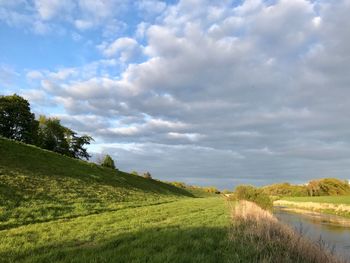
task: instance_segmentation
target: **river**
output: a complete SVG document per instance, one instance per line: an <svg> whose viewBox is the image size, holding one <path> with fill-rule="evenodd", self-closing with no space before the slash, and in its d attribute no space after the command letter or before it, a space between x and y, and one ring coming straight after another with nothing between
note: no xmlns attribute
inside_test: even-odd
<svg viewBox="0 0 350 263"><path fill-rule="evenodd" d="M297 231L301 233L315 242L318 242L321 238L327 245L330 249L334 249L335 254L336 254L350 262L350 227L348 227L350 224L350 219L347 219L340 217L309 212L301 213L297 213L287 209L279 207L275 207L274 212L275 216L282 222L291 226ZM345 223L343 224L333 223L338 221Z"/></svg>

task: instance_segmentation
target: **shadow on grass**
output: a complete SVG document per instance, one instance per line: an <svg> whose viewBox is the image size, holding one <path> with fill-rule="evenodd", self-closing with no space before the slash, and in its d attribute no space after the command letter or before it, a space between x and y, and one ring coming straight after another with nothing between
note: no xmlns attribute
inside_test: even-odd
<svg viewBox="0 0 350 263"><path fill-rule="evenodd" d="M207 228L205 227L180 229L176 227L168 228L154 228L136 232L128 233L116 236L111 239L100 242L96 242L92 241L88 242L77 241L68 243L60 243L47 247L42 247L20 254L14 255L10 253L0 255L2 259L8 258L8 262L82 262L155 262L163 263L168 262L176 263L195 262L232 262L228 254L229 246L227 228Z"/></svg>

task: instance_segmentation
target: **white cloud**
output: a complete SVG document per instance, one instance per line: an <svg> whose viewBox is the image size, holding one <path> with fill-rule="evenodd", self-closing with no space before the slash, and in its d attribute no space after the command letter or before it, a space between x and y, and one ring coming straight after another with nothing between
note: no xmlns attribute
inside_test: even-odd
<svg viewBox="0 0 350 263"><path fill-rule="evenodd" d="M109 57L118 56L119 56L122 62L126 62L135 58L141 53L141 48L136 40L128 37L121 37L123 38L119 38L112 43L111 44L107 44L105 43L99 46L99 48L105 56Z"/></svg>
<svg viewBox="0 0 350 263"><path fill-rule="evenodd" d="M81 30L86 30L92 28L94 25L95 24L91 21L87 20L77 19L76 21L75 19L75 23L74 21L76 27Z"/></svg>
<svg viewBox="0 0 350 263"><path fill-rule="evenodd" d="M74 7L74 2L69 0L35 0L35 6L37 9L37 11L42 19L45 20L49 20L57 16L60 16L65 15L71 11Z"/></svg>
<svg viewBox="0 0 350 263"><path fill-rule="evenodd" d="M41 71L42 76L27 72L27 77L42 79L43 90L51 95L66 111L65 121L90 133L103 143L99 147L114 153L122 168L151 170L156 177L188 180L188 183L215 180L223 185L237 182L265 184L269 182L291 180L302 182L316 176L336 176L343 177L350 172L349 148L350 108L348 101L350 77L348 73L350 48L349 1L330 2L299 0L258 1L254 0L239 2L209 1L183 1L167 6L151 1L137 2L136 10L160 5L153 15L140 16L145 20L135 22L135 31L110 30L107 37L97 41L102 55L108 58L84 66L53 71ZM77 8L83 12L69 20L82 30L90 28L84 21L91 21L91 28L111 21L117 25L119 21L112 11L122 4L118 1L80 1ZM97 123L95 128L87 123ZM191 173L191 178L181 177ZM47 15L53 20L56 15Z"/></svg>
<svg viewBox="0 0 350 263"><path fill-rule="evenodd" d="M33 71L28 71L26 75L27 78L30 79L42 79L44 77L42 73L43 72L41 72L37 70L31 70Z"/></svg>

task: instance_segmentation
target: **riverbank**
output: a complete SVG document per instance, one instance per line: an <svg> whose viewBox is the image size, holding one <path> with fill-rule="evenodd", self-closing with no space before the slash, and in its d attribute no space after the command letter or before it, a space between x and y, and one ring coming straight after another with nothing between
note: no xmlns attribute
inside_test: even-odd
<svg viewBox="0 0 350 263"><path fill-rule="evenodd" d="M281 200L277 200L275 201L274 202L274 206L287 207L287 208L300 209L302 213L303 212L302 210L310 211L327 214L335 215L350 218L350 204L323 202L324 203L319 202L307 201L299 201Z"/></svg>
<svg viewBox="0 0 350 263"><path fill-rule="evenodd" d="M235 254L240 256L236 262L318 262L343 262L328 251L321 243L315 244L301 234L294 231L286 225L280 222L269 212L262 209L254 203L246 201L239 201L232 208L232 227L230 233L230 238Z"/></svg>

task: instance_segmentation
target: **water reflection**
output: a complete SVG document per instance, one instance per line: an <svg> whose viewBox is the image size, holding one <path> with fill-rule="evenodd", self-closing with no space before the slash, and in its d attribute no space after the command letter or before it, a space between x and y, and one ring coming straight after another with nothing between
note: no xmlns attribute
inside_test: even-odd
<svg viewBox="0 0 350 263"><path fill-rule="evenodd" d="M341 218L341 217L325 215L317 213L307 212L303 214L299 213L292 212L282 208L276 208L274 211L275 216L281 221L291 226L299 232L316 242L317 242L321 239L326 242L327 246L337 254L345 258L350 262L350 227L346 227L350 224L350 219ZM336 224L337 220L339 220L345 224Z"/></svg>

